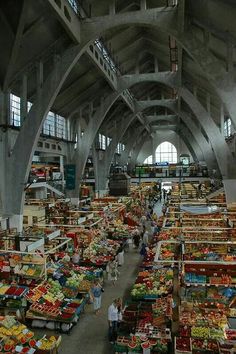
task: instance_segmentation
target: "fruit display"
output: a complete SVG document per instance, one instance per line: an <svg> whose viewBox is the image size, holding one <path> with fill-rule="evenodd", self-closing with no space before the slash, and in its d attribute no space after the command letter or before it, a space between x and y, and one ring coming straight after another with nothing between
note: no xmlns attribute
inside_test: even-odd
<svg viewBox="0 0 236 354"><path fill-rule="evenodd" d="M168 295L168 296L156 299L156 301L152 304L152 308L154 319L152 320L155 320L155 318L160 316L164 316L168 318L171 318L172 314L172 309L173 299L172 295Z"/></svg>
<svg viewBox="0 0 236 354"><path fill-rule="evenodd" d="M175 353L178 354L186 353L187 354L191 354L192 352L192 343L191 338L187 338L175 337Z"/></svg>
<svg viewBox="0 0 236 354"><path fill-rule="evenodd" d="M90 263L98 265L101 265L113 259L119 247L119 243L116 241L107 239L103 239L99 237L96 237L93 242L90 243L89 247L85 249L83 255L83 259L86 264L90 264Z"/></svg>
<svg viewBox="0 0 236 354"><path fill-rule="evenodd" d="M7 298L13 298L18 297L20 298L26 295L28 291L28 289L27 287L11 285L7 285L2 283L0 283L0 297L3 296Z"/></svg>
<svg viewBox="0 0 236 354"><path fill-rule="evenodd" d="M25 325L20 323L12 316L4 316L0 318L0 337L1 341L0 346L1 353L3 352L16 353L33 353L39 349L41 349L49 352L52 349L59 346L61 337L53 337L55 336L39 338L35 335L33 331L29 330Z"/></svg>
<svg viewBox="0 0 236 354"><path fill-rule="evenodd" d="M73 274L67 281L65 285L63 286L57 281L50 279L44 282L35 288L29 291L27 295L28 300L31 304L27 313L27 317L31 319L35 316L40 316L57 321L63 321L65 322L73 320L76 314L78 309L83 301L84 300L78 301L73 300L78 294L80 290L87 293L91 287L91 283L87 280L83 280L85 276L84 274L79 275Z"/></svg>
<svg viewBox="0 0 236 354"><path fill-rule="evenodd" d="M198 242L199 243L194 243L190 241L186 241L183 254L184 260L189 261L189 260L198 261L209 261L236 262L236 245L232 243L233 244L221 242L216 243L206 242L202 243Z"/></svg>
<svg viewBox="0 0 236 354"><path fill-rule="evenodd" d="M191 326L203 326L207 327L208 326L212 328L217 328L215 329L224 328L227 324L227 317L223 310L218 309L218 311L209 311L209 310L208 306L204 307L199 304L195 307L191 304L187 303L184 308L182 305L180 308L180 316L179 320L180 324Z"/></svg>
<svg viewBox="0 0 236 354"><path fill-rule="evenodd" d="M150 349L156 352L161 353L167 353L168 349L168 341L164 339L158 339L160 340L152 339L147 339L149 338L145 336L139 337L141 336L126 336L118 336L116 344L123 346L125 351L127 347L129 351L130 352L134 352L132 351L138 352L144 349Z"/></svg>
<svg viewBox="0 0 236 354"><path fill-rule="evenodd" d="M78 290L80 292L88 292L91 288L91 282L88 280L83 280L79 283Z"/></svg>
<svg viewBox="0 0 236 354"><path fill-rule="evenodd" d="M28 279L32 279L35 281L39 281L45 273L45 262L44 258L38 256L33 254L19 253L16 254L9 251L0 255L0 277L6 278L6 274L9 281L14 280L17 276L17 284L21 285L25 284L24 280Z"/></svg>
<svg viewBox="0 0 236 354"><path fill-rule="evenodd" d="M199 228L197 229L193 227L187 227L182 229L182 232L184 240L189 241L205 241L207 237L208 242L209 241L218 241L216 242L235 241L236 239L236 229L231 228L225 229L224 228L218 229L208 229L206 230L202 228L202 229Z"/></svg>
<svg viewBox="0 0 236 354"><path fill-rule="evenodd" d="M158 250L155 258L155 262L156 260L163 261L175 261L178 257L178 244L176 243L166 242L162 241L158 243L161 245L158 248Z"/></svg>
<svg viewBox="0 0 236 354"><path fill-rule="evenodd" d="M147 276L143 277L139 276L138 277L134 286L131 292L131 296L135 298L143 298L151 296L155 298L159 296L166 295L172 291L173 281L173 270L170 268L162 268L154 271L150 271Z"/></svg>
<svg viewBox="0 0 236 354"><path fill-rule="evenodd" d="M56 347L58 347L61 341L61 337L50 336L51 337L47 336L44 337L38 341L38 347L40 350L49 351L50 351Z"/></svg>
<svg viewBox="0 0 236 354"><path fill-rule="evenodd" d="M210 329L207 327L202 327L198 326L200 327L193 326L191 329L191 336L194 337L198 338L202 338L206 339L209 338L210 333Z"/></svg>
<svg viewBox="0 0 236 354"><path fill-rule="evenodd" d="M180 235L180 233L179 229L175 228L165 229L167 228L163 229L159 232L158 239L161 240L167 240L171 241L173 238L173 240L177 239Z"/></svg>
<svg viewBox="0 0 236 354"><path fill-rule="evenodd" d="M194 227L213 228L227 228L228 226L225 220L221 217L217 219L215 218L209 219L209 216L204 217L201 215L198 217L191 218L187 217L182 217L182 221L181 219L182 225L184 227L190 227L188 226Z"/></svg>

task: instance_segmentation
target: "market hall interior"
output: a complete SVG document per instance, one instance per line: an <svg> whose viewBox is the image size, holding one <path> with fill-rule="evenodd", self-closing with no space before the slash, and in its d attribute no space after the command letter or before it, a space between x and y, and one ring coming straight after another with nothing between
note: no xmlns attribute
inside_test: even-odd
<svg viewBox="0 0 236 354"><path fill-rule="evenodd" d="M5 335L7 326L20 333L35 320L50 319L57 332L45 330L50 338L39 344L44 348L57 346L65 352L67 343L76 343L77 330L79 336L90 328L95 332L100 319L104 326L97 331L100 350L120 350L104 339L108 332L107 313L110 303L118 296L126 301L133 285L147 254L162 251L162 233L167 228L180 228L186 238L184 227L191 225L194 237L185 248L180 235L176 236L176 249L167 243L166 272L174 259L173 283L182 288L182 283L195 284L193 276L176 283L177 261L182 278L185 273L193 274L192 263L196 250L193 241L203 241L201 251L213 257L206 262L234 262L234 217L236 198L236 102L235 3L231 0L12 0L0 2L1 43L0 70L0 284L0 311L4 316L16 310L21 324L10 319L2 331ZM212 285L213 273L233 281L232 264L225 265L221 276L208 265L207 274L196 274L196 279ZM101 314L94 318L91 312L95 303L94 288L95 281L105 282ZM108 280L106 266L115 260L124 251L125 263L116 269L118 281ZM75 313L79 319L77 327L72 329L66 326ZM180 295L174 300L173 313L178 317L179 300ZM16 346L15 338L6 343L6 353ZM208 238L203 238L205 226L213 228ZM130 341L130 350L139 347L135 341ZM92 344L88 336L86 340L88 353ZM212 237L216 231L222 233L222 238ZM60 334L71 330L71 337L62 334L62 344ZM233 305L234 289L228 295ZM233 310L227 324L232 326ZM186 220L186 213L190 213L191 221ZM231 243L225 249L222 241ZM132 248L138 238L138 248ZM207 261L201 253L200 261Z"/></svg>

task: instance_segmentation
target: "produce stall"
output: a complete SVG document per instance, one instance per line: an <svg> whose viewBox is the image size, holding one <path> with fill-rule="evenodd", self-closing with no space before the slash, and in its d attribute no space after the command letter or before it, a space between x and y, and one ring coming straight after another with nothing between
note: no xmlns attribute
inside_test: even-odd
<svg viewBox="0 0 236 354"><path fill-rule="evenodd" d="M11 353L16 352L21 354L25 353L29 353L42 354L42 353L49 354L57 354L58 350L61 340L61 336L46 336L40 337L36 335L33 331L28 329L25 325L17 321L15 317L11 316L2 316L0 319L0 349L1 353Z"/></svg>
<svg viewBox="0 0 236 354"><path fill-rule="evenodd" d="M163 295L166 295L172 292L173 284L173 269L166 267L165 268L148 270L140 272L139 273L132 290L131 293L132 298L137 300L144 299L155 299Z"/></svg>

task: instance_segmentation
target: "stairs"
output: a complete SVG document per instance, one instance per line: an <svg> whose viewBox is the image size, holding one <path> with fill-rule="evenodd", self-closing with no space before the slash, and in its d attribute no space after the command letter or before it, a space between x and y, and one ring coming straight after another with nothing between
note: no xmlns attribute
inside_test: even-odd
<svg viewBox="0 0 236 354"><path fill-rule="evenodd" d="M38 183L34 183L29 187L32 189L37 189L44 188L49 190L55 193L57 196L62 197L64 196L64 193L62 189L62 185L59 184L54 182L36 182Z"/></svg>
<svg viewBox="0 0 236 354"><path fill-rule="evenodd" d="M216 197L220 195L219 194L225 193L224 192L224 187L222 187L218 189L213 192L212 192L205 197L208 199L208 200Z"/></svg>

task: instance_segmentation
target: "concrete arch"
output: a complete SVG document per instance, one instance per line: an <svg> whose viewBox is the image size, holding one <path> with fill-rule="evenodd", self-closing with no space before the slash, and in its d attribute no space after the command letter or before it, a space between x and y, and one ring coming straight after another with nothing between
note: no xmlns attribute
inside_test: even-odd
<svg viewBox="0 0 236 354"><path fill-rule="evenodd" d="M90 118L87 129L85 131L81 139L79 140L77 149L74 158L74 162L76 165L76 174L78 178L75 191L73 191L73 196L78 196L79 191L79 187L82 179L83 173L85 166L89 153L91 147L98 131L107 113L117 99L121 95L118 93L112 93L104 100L96 111L94 115Z"/></svg>
<svg viewBox="0 0 236 354"><path fill-rule="evenodd" d="M175 30L170 31L173 23L177 23L177 8L171 7L167 7L163 8L156 8L137 11L129 12L120 14L101 16L103 17L95 17L91 19L85 19L81 24L81 38L87 38L87 40L95 39L104 34L104 32L108 31L115 28L119 28L126 25L134 25L150 27L157 26L159 30L174 34Z"/></svg>
<svg viewBox="0 0 236 354"><path fill-rule="evenodd" d="M205 110L197 99L187 88L183 87L178 89L178 93L188 105L192 110L194 114L204 128L209 138L213 148L220 170L223 177L235 177L234 161L232 156L224 139L216 125L210 116ZM143 82L150 82L148 81L158 82L155 78L155 73L151 74L129 75L123 76L122 80L128 77L126 89L133 85ZM175 109L173 104L171 109L174 110L177 115L178 111L173 109ZM124 83L122 83L122 87L125 87ZM185 123L188 124L184 118ZM155 105L155 102L152 103Z"/></svg>
<svg viewBox="0 0 236 354"><path fill-rule="evenodd" d="M24 186L27 181L31 163L43 122L67 76L75 64L86 50L88 46L78 45L67 50L64 54L62 58L59 58L51 72L44 83L40 85L36 99L30 110L18 135L14 146L9 154L6 158L6 180L11 187L11 188L6 189L4 197L4 213L7 215L22 215L22 211L24 199ZM17 175L13 172L17 170L18 171Z"/></svg>
<svg viewBox="0 0 236 354"><path fill-rule="evenodd" d="M204 160L204 156L202 151L200 147L194 137L191 133L187 126L182 125L180 129L179 128L179 133L182 139L196 162ZM121 161L122 165L125 165L128 160L128 157L131 150L137 138L141 133L144 127L140 127L134 136L132 133L131 135L125 149L121 155ZM126 134L128 135L130 129L127 129Z"/></svg>
<svg viewBox="0 0 236 354"><path fill-rule="evenodd" d="M83 40L80 44L67 49L63 55L55 65L45 82L40 86L37 98L26 118L13 149L9 148L9 154L6 158L6 174L5 179L11 187L5 193L3 197L5 209L5 214L21 214L23 202L24 192L23 194L24 184L27 179L33 154L43 121L51 107L63 83L71 70L80 57L87 49L91 41L99 36L98 29L101 33L112 28L130 24L138 24L145 26L157 27L161 30L166 32L178 38L176 29L172 27L173 22L177 24L177 12L176 8L164 8L158 9L144 10L112 16L98 18L88 19L81 23L81 37ZM192 45L190 50L195 56L195 60L200 60L199 55ZM27 141L25 138L26 132L30 132ZM17 178L14 173L15 169L19 171ZM184 38L178 40L183 44ZM207 59L205 65L210 65ZM187 48L187 41L183 46ZM206 58L206 52L204 52L204 58ZM232 108L236 104L232 103ZM31 123L34 118L34 124ZM225 102L229 105L229 101Z"/></svg>
<svg viewBox="0 0 236 354"><path fill-rule="evenodd" d="M192 31L186 31L180 34L177 27L178 21L177 18L178 12L177 7L172 8L167 7L159 9L142 10L134 12L97 17L91 21L88 20L83 23L81 27L84 34L91 38L92 37L98 36L97 28L99 29L100 35L109 30L126 25L133 25L151 27L155 27L159 30L167 33L175 38L179 46L185 50L192 58L207 78L224 104L232 119L235 127L236 127L236 104L235 100L236 94L236 89L232 73L231 72L227 72L220 62L212 53L207 45L203 43L190 32ZM174 23L176 27L172 27Z"/></svg>
<svg viewBox="0 0 236 354"><path fill-rule="evenodd" d="M125 120L125 124L120 125L116 134L112 139L111 143L106 150L103 155L103 159L99 161L99 170L97 165L96 167L97 173L95 177L96 183L96 190L106 190L106 179L109 173L110 166L118 143L123 137L129 128L136 115L134 114L129 116L129 118ZM177 134L179 134L184 142L188 148L194 160L197 161L201 160L201 155L200 148L194 147L194 138L193 140L189 137L190 133L186 126L184 131L178 131ZM130 141L129 147L126 148L126 154L124 154L123 159L124 163L128 160L128 156L129 152L133 146L135 141L137 140L137 132ZM139 131L140 135L144 127L140 127ZM98 164L98 159L96 160L97 164ZM124 159L126 156L126 161ZM198 153L198 158L197 156Z"/></svg>
<svg viewBox="0 0 236 354"><path fill-rule="evenodd" d="M197 162L201 160L201 153L197 158L197 154L199 151L199 147L195 150L190 143L190 139L191 135L187 128L183 129L178 129L172 128L168 130L168 135L164 135L160 136L160 131L157 130L156 134L155 142L159 143L156 145L156 149L162 143L167 141L174 145L177 150L176 141L176 135L178 135L183 141L191 154L194 161ZM153 154L153 150L148 153L149 156L149 153ZM147 137L146 139L143 143L147 142ZM144 156L142 154L142 161ZM174 131L175 135L172 135ZM141 161L140 159L139 164ZM177 151L179 154L178 150Z"/></svg>
<svg viewBox="0 0 236 354"><path fill-rule="evenodd" d="M142 126L141 126L137 129L136 130L136 134L131 134L130 129L127 129L124 135L124 139L126 140L127 140L127 144L125 144L125 149L121 154L120 162L123 167L128 161L128 158L131 151L137 139L137 137L139 137L144 130L145 128ZM125 138L126 136L126 139Z"/></svg>
<svg viewBox="0 0 236 354"><path fill-rule="evenodd" d="M99 36L98 30L103 31L110 28L112 23L114 28L113 16L110 16L110 22L106 22L106 27L100 28L96 25L98 18L85 20L81 25L81 34L82 42L66 50L61 58L55 63L54 67L44 83L40 85L37 97L26 118L13 148L10 153L6 158L6 174L5 178L11 186L3 197L4 203L4 214L9 215L14 214L18 215L22 214L24 195L24 185L27 180L33 155L43 122L64 82L71 70L85 51L87 50L91 42ZM146 12L143 24L148 21L150 26L160 22L160 27L169 23L171 19L166 12L150 10ZM123 16L122 26L130 22L127 17L122 14L119 18L118 23ZM18 170L17 181L14 172L15 168ZM30 132L27 141L25 138L26 132ZM141 11L137 11L136 21L139 16ZM104 17L100 18L101 23L104 23ZM82 154L85 155L84 148ZM31 123L34 118L34 124Z"/></svg>
<svg viewBox="0 0 236 354"><path fill-rule="evenodd" d="M125 130L127 126L129 126L135 118L137 114L130 114L129 116L124 118L120 123L120 124L112 137L112 138L111 142L107 148L104 152L103 157L103 159L99 161L99 170L97 166L96 171L97 169L98 173L95 177L95 180L96 190L105 190L106 183L106 179L109 173L110 166L116 149L117 145L121 140L123 136ZM98 163L98 158L96 162Z"/></svg>

